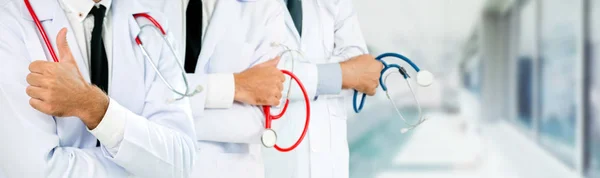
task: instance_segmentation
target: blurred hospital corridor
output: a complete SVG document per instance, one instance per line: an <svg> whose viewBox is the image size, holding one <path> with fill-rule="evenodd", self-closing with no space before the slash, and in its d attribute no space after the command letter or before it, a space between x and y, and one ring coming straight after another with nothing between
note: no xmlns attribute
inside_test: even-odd
<svg viewBox="0 0 600 178"><path fill-rule="evenodd" d="M367 98L364 110L356 115L351 107L352 96L348 97L348 139L350 151L350 177L355 178L594 178L600 177L600 76L600 0L439 0L427 1L405 0L394 1L386 0L354 0L361 26L371 54L375 56L388 52L400 53L410 58L422 68L431 71L435 76L435 82L430 87L420 87L414 83L416 72L407 66L419 104L415 102L402 76L392 73L387 84L391 100L396 103L406 122L398 115L381 87L375 96ZM424 117L428 120L404 134L400 130L418 122L418 105L422 107ZM409 66L400 60L386 58L385 62Z"/></svg>
<svg viewBox="0 0 600 178"><path fill-rule="evenodd" d="M551 156L544 153L520 133L505 122L495 123L481 123L478 118L479 110L470 108L477 108L479 104L476 98L464 91L461 95L460 106L465 109L455 113L440 111L433 111L427 112L428 120L416 129L403 135L398 128L405 127L400 119L392 117L381 120L354 140L349 140L351 149L350 158L351 162L350 173L353 178L365 177L382 178L410 177L415 178L516 178L539 177L575 177L574 173L562 167L558 160L549 159L544 161L534 160L537 156ZM558 175L553 173L535 172L547 166L554 167L562 173ZM360 130L362 126L358 124L349 124L349 130ZM357 123L360 121L348 121ZM378 120L378 118L368 118Z"/></svg>

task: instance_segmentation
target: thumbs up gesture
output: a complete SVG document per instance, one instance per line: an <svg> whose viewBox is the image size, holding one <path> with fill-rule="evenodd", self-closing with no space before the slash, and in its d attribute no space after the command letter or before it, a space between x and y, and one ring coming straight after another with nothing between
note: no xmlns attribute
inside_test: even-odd
<svg viewBox="0 0 600 178"><path fill-rule="evenodd" d="M59 54L59 62L39 61L32 62L29 66L30 73L27 76L26 80L29 85L26 89L27 95L31 97L30 104L33 108L39 111L53 116L64 117L74 116L78 117L91 129L96 127L104 115L108 107L109 100L107 95L97 87L86 82L78 68L77 63L71 52L66 39L67 29L65 27L58 33L56 41Z"/></svg>

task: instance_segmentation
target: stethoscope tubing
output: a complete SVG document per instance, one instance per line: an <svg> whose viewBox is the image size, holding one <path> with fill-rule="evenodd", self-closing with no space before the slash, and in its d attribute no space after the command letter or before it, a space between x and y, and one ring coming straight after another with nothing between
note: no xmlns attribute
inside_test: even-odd
<svg viewBox="0 0 600 178"><path fill-rule="evenodd" d="M420 72L421 70L417 65L408 58L403 55L396 53L385 53L376 57L376 60L381 62L384 67L381 71L381 76L379 79L380 84L386 95L392 104L396 112L400 117L409 127L407 128L403 128L401 132L404 133L410 130L415 128L426 120L423 116L421 107L418 99L415 94L413 89L408 79L409 77L408 73L401 66L397 64L388 64L382 59L388 57L393 57L401 59L405 62L409 64L416 72ZM409 123L404 117L398 109L396 103L392 100L387 87L386 83L388 78L391 73L384 76L385 73L391 69L397 69L399 74L401 74L407 83L409 87L410 91L414 98L417 103L419 119L417 123L413 124ZM362 94L360 102L357 104L358 95L358 91L355 89L353 97L353 108L355 113L359 113L363 109L366 97L366 94Z"/></svg>
<svg viewBox="0 0 600 178"><path fill-rule="evenodd" d="M175 50L169 42L167 37L167 33L157 20L156 21L153 17L146 13L141 13L139 14L134 14L134 18L145 18L150 21L154 25L142 25L140 28L140 33L135 39L136 43L140 48L143 54L149 62L151 66L156 72L159 77L168 88L173 92L180 96L174 100L182 99L186 97L190 97L198 93L200 91L196 90L190 93L190 89L188 79L182 64L178 58L177 53L176 55ZM141 33L143 33L143 29L149 27L155 31L159 31L162 39L164 43L166 43L170 51L175 58L178 67L181 72L185 87L186 88L184 92L179 91L167 81L160 71L157 66L152 59L145 48L140 38Z"/></svg>
<svg viewBox="0 0 600 178"><path fill-rule="evenodd" d="M300 88L304 97L304 101L306 109L306 115L305 124L302 132L300 136L296 142L292 146L288 147L281 147L275 143L274 147L275 149L281 152L288 152L294 150L304 139L308 131L309 126L310 122L310 100L308 96L307 92L304 86L300 81L298 77L291 72L286 70L281 70L281 72L291 77L291 79L296 81ZM271 129L272 121L281 118L287 110L289 103L289 99L286 99L284 106L280 113L272 116L270 112L271 106L263 106L263 111L265 115L265 129Z"/></svg>
<svg viewBox="0 0 600 178"><path fill-rule="evenodd" d="M24 0L24 2L30 14L31 15L36 26L43 39L48 50L54 62L59 62L59 60L45 31L43 26L42 26L41 22L37 16L30 3L29 0Z"/></svg>

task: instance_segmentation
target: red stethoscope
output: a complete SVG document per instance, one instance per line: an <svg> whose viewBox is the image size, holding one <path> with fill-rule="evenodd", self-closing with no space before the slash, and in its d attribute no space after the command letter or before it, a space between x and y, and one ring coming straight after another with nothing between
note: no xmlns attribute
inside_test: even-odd
<svg viewBox="0 0 600 178"><path fill-rule="evenodd" d="M303 140L307 133L310 120L310 104L308 95L303 85L299 80L292 72L285 70L281 70L281 72L291 77L291 80L294 80L299 86L303 94L305 102L306 112L306 118L304 127L302 132L300 136L296 142L291 146L286 148L278 146L276 143L277 141L277 135L275 131L271 127L272 121L280 118L284 115L287 110L289 103L289 99L286 99L283 108L280 113L275 115L271 115L270 111L272 106L263 106L263 111L265 115L265 129L262 134L261 139L263 145L268 148L274 147L277 150L281 152L288 152L295 149ZM288 88L288 98L289 96L289 92L290 88Z"/></svg>
<svg viewBox="0 0 600 178"><path fill-rule="evenodd" d="M190 92L190 87L188 84L188 80L183 66L178 58L176 53L172 45L168 42L167 33L163 28L158 21L157 21L151 16L146 13L142 13L138 14L133 14L134 18L145 18L153 24L142 25L140 28L140 35L143 31L141 29L148 27L153 27L151 28L160 33L162 38L169 48L182 73L181 74L183 81L185 85L185 91L179 91L169 82L166 79L162 74L155 63L149 55L138 35L135 39L136 44L139 46L142 52L145 57L149 62L151 67L156 71L157 75L165 84L171 91L179 96L174 99L170 99L169 101L173 101L182 99L186 97L190 97L202 91L202 87L200 86L196 87L193 91ZM31 5L29 0L23 0L38 30L41 35L52 58L54 62L59 62L58 58L45 31L41 23Z"/></svg>

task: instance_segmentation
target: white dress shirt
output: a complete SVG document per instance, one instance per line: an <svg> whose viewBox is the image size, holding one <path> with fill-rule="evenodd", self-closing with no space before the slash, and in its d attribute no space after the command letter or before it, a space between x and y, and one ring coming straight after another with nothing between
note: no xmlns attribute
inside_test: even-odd
<svg viewBox="0 0 600 178"><path fill-rule="evenodd" d="M100 2L96 3L90 0L62 0L60 3L68 18L74 33L77 40L77 43L82 53L84 53L85 64L89 69L90 57L91 37L94 26L94 16L90 13L91 9L95 6L103 5L106 9L106 13L103 24L103 37L105 48L107 55L109 75L109 82L112 78L112 34L110 10L112 0L101 0ZM110 109L117 106L110 105L104 117L97 127L90 131L104 145L108 152L115 156L117 152L120 144L123 139L125 126L125 120L114 116L118 116L121 114L116 110L120 109Z"/></svg>

